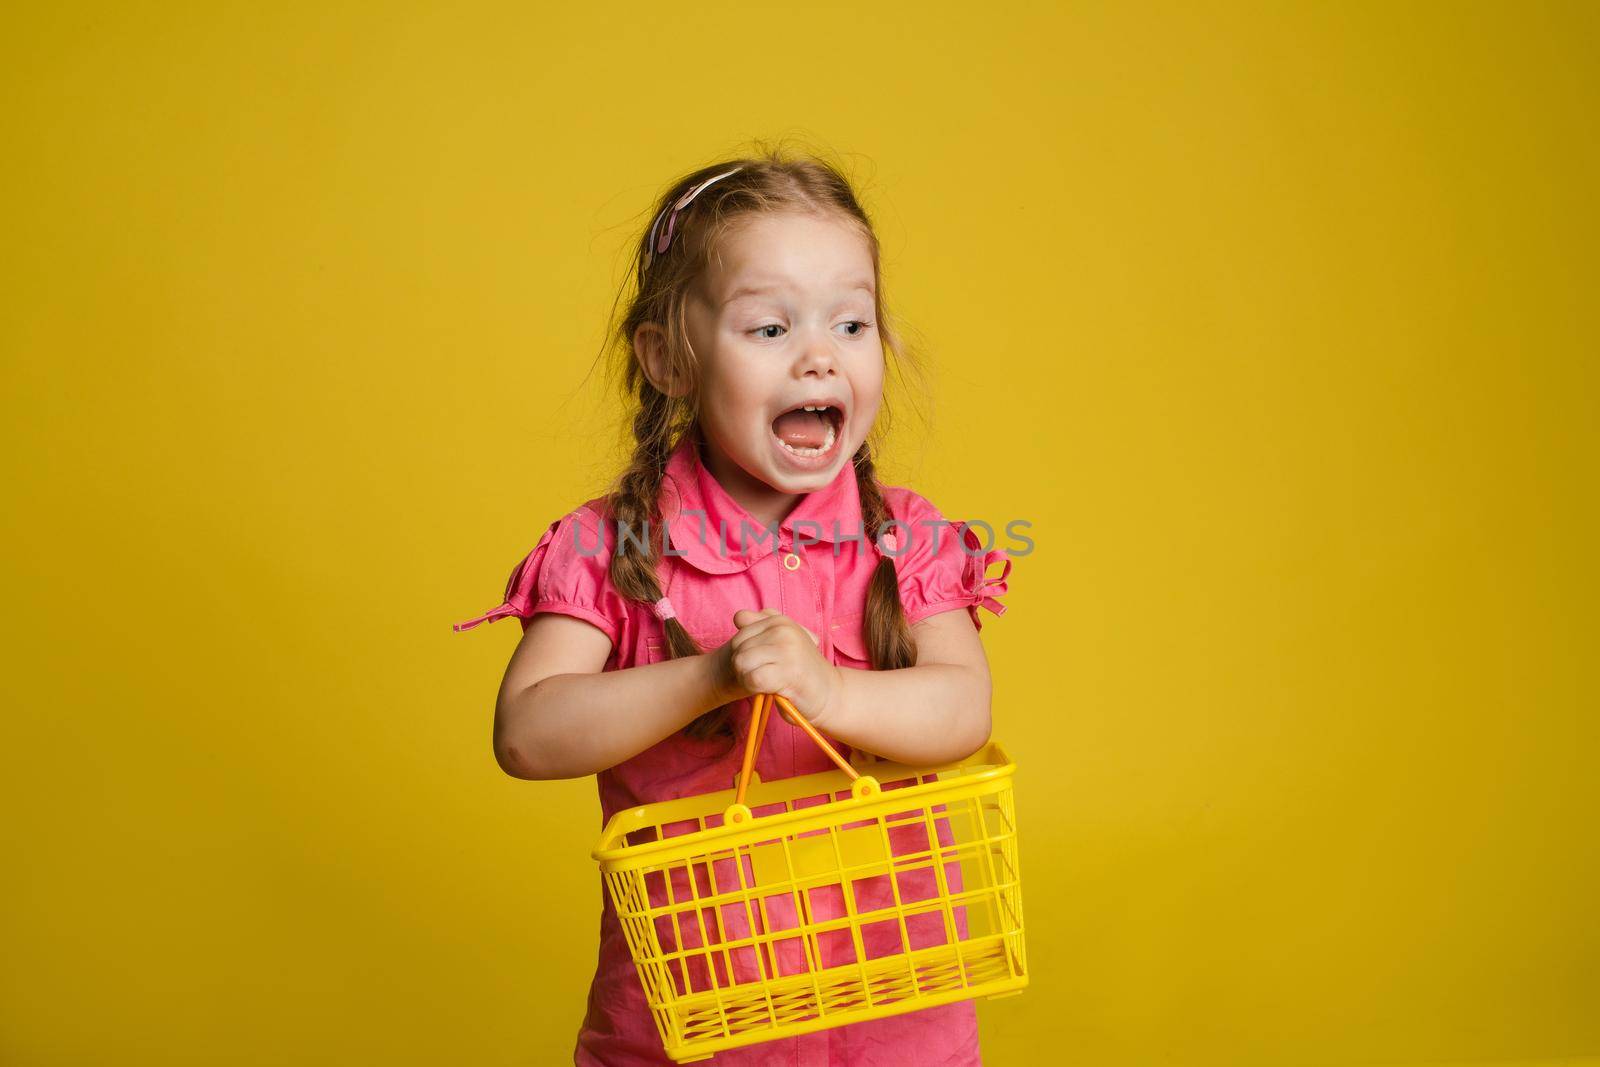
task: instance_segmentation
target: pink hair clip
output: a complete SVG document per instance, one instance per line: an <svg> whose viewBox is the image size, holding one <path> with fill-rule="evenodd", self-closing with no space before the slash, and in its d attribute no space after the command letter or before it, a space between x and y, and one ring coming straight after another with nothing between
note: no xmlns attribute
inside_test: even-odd
<svg viewBox="0 0 1600 1067"><path fill-rule="evenodd" d="M892 531L886 531L879 536L878 543L880 552L886 555L893 556L898 552L899 544L897 537Z"/></svg>
<svg viewBox="0 0 1600 1067"><path fill-rule="evenodd" d="M665 595L652 605L652 610L658 619L664 621L668 619L676 618L676 613L669 599Z"/></svg>
<svg viewBox="0 0 1600 1067"><path fill-rule="evenodd" d="M677 215L683 210L709 185L742 169L740 166L709 178L695 186L685 193L672 205L666 228L661 234L658 242L657 231L661 223L661 214L658 215L651 229L647 246L651 253L649 262L653 262L654 258L667 252L675 235ZM666 214L668 209L664 208L662 214Z"/></svg>

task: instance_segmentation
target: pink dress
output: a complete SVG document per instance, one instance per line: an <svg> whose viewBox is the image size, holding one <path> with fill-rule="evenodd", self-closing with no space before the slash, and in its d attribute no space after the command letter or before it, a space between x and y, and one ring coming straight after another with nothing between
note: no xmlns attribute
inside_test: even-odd
<svg viewBox="0 0 1600 1067"><path fill-rule="evenodd" d="M661 559L662 588L683 624L704 650L717 647L733 635L735 610L775 608L822 637L822 653L838 666L871 669L861 624L869 579L878 559L874 546L850 536L863 530L855 473L849 462L831 484L807 495L778 527L776 541L723 489L701 462L692 432L674 449L666 468L660 503L671 549ZM483 616L456 624L457 631L509 616L521 618L524 631L537 612L556 612L586 620L606 633L613 645L604 670L623 669L665 658L661 625L648 606L628 601L611 584L606 570L618 535L603 498L591 500L553 523L510 575L503 603ZM705 1063L731 1065L970 1067L981 1063L974 1002L965 1001L718 1053ZM983 549L976 531L943 518L927 500L906 488L885 487L885 500L903 527L895 528L900 594L908 624L946 610L967 609L980 629L979 605L999 616L1010 560L1002 548ZM601 884L600 952L573 1058L580 1067L642 1067L668 1064L611 900ZM678 733L596 776L603 824L619 809L731 788L750 719L750 700L735 705L738 742L692 740ZM773 714L756 767L763 782L827 770L832 765L799 729ZM984 575L993 560L1006 563L998 578Z"/></svg>

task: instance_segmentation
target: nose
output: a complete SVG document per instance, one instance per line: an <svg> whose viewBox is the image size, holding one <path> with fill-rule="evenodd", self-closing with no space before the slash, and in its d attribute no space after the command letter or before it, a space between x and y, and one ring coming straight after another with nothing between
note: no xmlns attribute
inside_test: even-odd
<svg viewBox="0 0 1600 1067"><path fill-rule="evenodd" d="M823 378L838 373L837 354L829 336L824 332L809 339L796 363L795 370L797 376Z"/></svg>

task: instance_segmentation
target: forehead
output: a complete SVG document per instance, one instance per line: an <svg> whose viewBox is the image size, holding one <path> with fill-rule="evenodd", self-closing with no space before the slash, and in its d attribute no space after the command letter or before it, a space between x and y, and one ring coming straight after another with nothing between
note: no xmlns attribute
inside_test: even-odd
<svg viewBox="0 0 1600 1067"><path fill-rule="evenodd" d="M768 287L803 294L829 295L863 284L870 288L874 285L873 263L867 240L857 227L837 217L811 214L782 213L751 216L736 223L724 234L709 264L705 286L713 303L720 305L744 289Z"/></svg>

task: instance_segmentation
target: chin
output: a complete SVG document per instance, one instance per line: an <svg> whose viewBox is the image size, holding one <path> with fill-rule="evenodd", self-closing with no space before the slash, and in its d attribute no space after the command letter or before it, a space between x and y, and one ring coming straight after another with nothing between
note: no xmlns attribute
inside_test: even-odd
<svg viewBox="0 0 1600 1067"><path fill-rule="evenodd" d="M838 473L837 468L804 475L784 472L769 472L768 482L774 489L791 494L804 494L824 488L831 483Z"/></svg>

